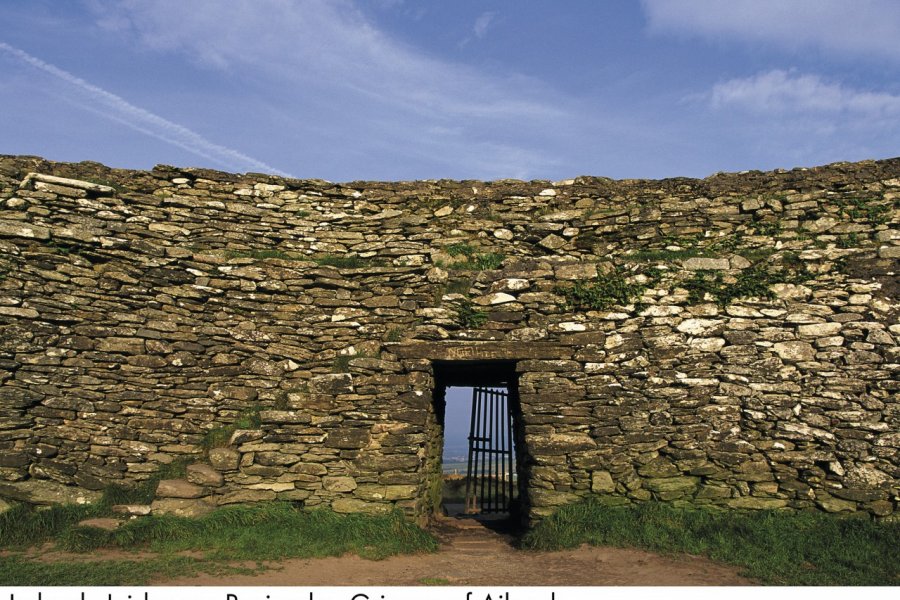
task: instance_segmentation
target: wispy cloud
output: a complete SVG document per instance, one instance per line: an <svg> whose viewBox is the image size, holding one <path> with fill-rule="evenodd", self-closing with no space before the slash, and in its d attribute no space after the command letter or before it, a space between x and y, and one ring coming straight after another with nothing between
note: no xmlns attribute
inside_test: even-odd
<svg viewBox="0 0 900 600"><path fill-rule="evenodd" d="M178 147L230 169L260 171L289 176L269 165L230 148L213 143L194 131L130 103L123 98L88 82L64 70L4 42L0 42L0 50L20 61L44 72L87 94L93 103L92 111L141 133L145 134Z"/></svg>
<svg viewBox="0 0 900 600"><path fill-rule="evenodd" d="M183 52L193 60L208 66L225 69L252 66L285 78L285 84L295 84L299 80L326 82L405 106L421 113L479 117L505 115L515 118L560 114L551 104L513 87L525 79L515 75L489 77L469 67L425 55L391 38L378 29L348 0L232 0L225 11L217 0L95 0L104 8L101 22L111 29L132 34L149 47L159 50ZM537 80L528 82L538 88L545 87Z"/></svg>
<svg viewBox="0 0 900 600"><path fill-rule="evenodd" d="M390 10L402 5L404 2L404 0L374 0L376 5L383 10Z"/></svg>
<svg viewBox="0 0 900 600"><path fill-rule="evenodd" d="M736 107L758 112L829 113L844 113L875 118L900 115L900 96L882 92L863 91L846 87L840 84L826 81L817 75L797 73L776 69L749 77L732 79L715 85L708 96L713 108Z"/></svg>
<svg viewBox="0 0 900 600"><path fill-rule="evenodd" d="M473 32L477 38L481 39L485 37L497 14L495 11L485 11L476 20L473 26Z"/></svg>
<svg viewBox="0 0 900 600"><path fill-rule="evenodd" d="M900 12L895 0L735 0L641 0L651 31L676 33L721 39L767 42L790 48L818 48L836 55L847 54L854 56L866 55L900 62Z"/></svg>
<svg viewBox="0 0 900 600"><path fill-rule="evenodd" d="M741 78L735 78L712 85L704 94L693 97L689 103L702 110L702 123L697 124L708 132L715 131L714 142L723 156L742 156L743 165L765 168L820 164L843 160L859 160L896 155L896 140L900 134L900 96L883 92L860 89L821 75L774 69Z"/></svg>
<svg viewBox="0 0 900 600"><path fill-rule="evenodd" d="M158 51L177 53L206 68L224 70L237 77L252 76L255 83L277 90L279 104L294 106L292 122L283 122L282 127L309 130L308 114L322 123L322 112L341 112L331 127L331 144L344 135L355 137L359 149L384 144L419 161L441 166L425 176L447 172L448 167L479 177L509 177L510 157L523 161L516 165L516 173L540 174L560 159L554 152L566 145L557 132L582 119L567 107L573 103L540 80L516 73L486 72L420 51L380 31L351 0L231 0L225 10L219 0L96 0L98 20L105 29ZM423 137L423 131L453 130L454 134ZM492 17L485 17L479 30L486 32Z"/></svg>

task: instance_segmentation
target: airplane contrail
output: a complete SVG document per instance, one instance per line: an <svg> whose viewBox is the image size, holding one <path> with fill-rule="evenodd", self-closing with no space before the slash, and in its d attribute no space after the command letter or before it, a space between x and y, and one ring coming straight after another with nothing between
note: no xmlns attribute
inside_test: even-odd
<svg viewBox="0 0 900 600"><path fill-rule="evenodd" d="M0 50L7 52L19 60L83 90L89 94L94 100L112 110L115 114L99 113L104 116L127 126L141 133L146 134L228 167L265 172L290 177L291 175L233 149L213 143L195 132L185 127L132 104L123 98L88 82L66 71L46 62L0 40Z"/></svg>

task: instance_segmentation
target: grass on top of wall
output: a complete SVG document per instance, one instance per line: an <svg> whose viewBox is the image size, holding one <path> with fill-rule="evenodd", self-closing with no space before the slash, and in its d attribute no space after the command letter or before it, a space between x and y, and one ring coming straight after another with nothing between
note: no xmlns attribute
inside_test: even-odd
<svg viewBox="0 0 900 600"><path fill-rule="evenodd" d="M229 561L254 561L337 556L350 552L373 560L397 554L436 551L438 544L434 537L395 513L383 515L340 515L328 510L305 511L288 503L275 502L223 507L203 517L151 516L128 521L112 531L76 524L83 518L96 515L100 509L87 507L59 507L40 511L19 505L0 516L0 547L22 550L48 540L53 542L57 550L86 553L103 548L154 552L156 556L144 560L147 564L131 573L128 561L96 561L78 564L79 570L73 572L70 562L41 562L39 568L22 553L0 556L0 585L115 585L143 583L154 577L188 576L196 572L230 568ZM203 558L183 557L179 552L203 551Z"/></svg>
<svg viewBox="0 0 900 600"><path fill-rule="evenodd" d="M576 547L584 543L600 546L637 547L664 553L688 553L743 567L742 574L766 583L781 585L900 585L900 523L879 523L863 518L846 518L811 512L759 511L745 512L695 508L678 508L655 502L624 506L611 506L595 498L584 502L566 506L540 523L523 538L522 544L525 549L550 550Z"/></svg>

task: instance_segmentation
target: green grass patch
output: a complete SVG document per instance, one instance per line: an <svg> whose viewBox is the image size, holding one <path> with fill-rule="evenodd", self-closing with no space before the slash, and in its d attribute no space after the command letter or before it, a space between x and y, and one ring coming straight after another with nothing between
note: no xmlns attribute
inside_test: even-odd
<svg viewBox="0 0 900 600"><path fill-rule="evenodd" d="M335 357L332 366L332 372L337 373L350 373L350 361L357 357L354 355L340 355Z"/></svg>
<svg viewBox="0 0 900 600"><path fill-rule="evenodd" d="M749 512L678 508L666 504L650 502L628 506L610 506L597 499L592 499L581 503L566 506L540 523L522 539L523 548L535 550L552 550L576 547L584 543L600 546L639 547L658 552L695 554L742 567L744 575L770 584L785 585L900 585L900 523L876 523L864 518L842 518L820 513L767 511Z"/></svg>
<svg viewBox="0 0 900 600"><path fill-rule="evenodd" d="M702 303L708 293L719 306L725 306L737 298L749 296L771 299L775 296L768 287L771 283L768 274L761 269L754 268L743 271L737 282L730 284L725 282L723 274L719 271L697 271L683 284L689 293L688 299L691 304ZM763 274L762 278L754 277Z"/></svg>
<svg viewBox="0 0 900 600"><path fill-rule="evenodd" d="M443 250L452 257L461 259L447 265L447 268L454 270L473 271L481 271L498 269L505 258L505 255L498 253L479 253L476 248L466 243L455 243L448 246Z"/></svg>
<svg viewBox="0 0 900 600"><path fill-rule="evenodd" d="M477 251L474 247L467 243L456 243L448 245L445 249L446 253L453 257L464 256L468 257L473 255Z"/></svg>
<svg viewBox="0 0 900 600"><path fill-rule="evenodd" d="M9 549L19 549L34 545L40 544L58 535L81 520L97 516L103 511L100 507L93 505L74 505L56 506L36 511L32 506L24 504L16 504L6 511L0 514L0 548Z"/></svg>
<svg viewBox="0 0 900 600"><path fill-rule="evenodd" d="M456 309L456 322L461 328L470 329L476 329L485 324L488 318L487 313L479 309L468 299L464 299L458 305Z"/></svg>
<svg viewBox="0 0 900 600"><path fill-rule="evenodd" d="M186 461L175 461L170 465L165 465L147 481L132 485L111 484L105 488L100 503L101 512L115 505L138 504L150 504L154 498L160 480L173 478L184 477L186 466ZM179 470L182 474L178 474Z"/></svg>
<svg viewBox="0 0 900 600"><path fill-rule="evenodd" d="M98 509L87 507L66 507L50 510L58 513L51 519L42 516L38 522L34 516L49 512L17 507L5 513L0 526L0 546L21 548L52 539L58 549L81 553L107 548L153 551L159 556L141 561L139 569L133 561L103 561L87 563L33 563L20 554L0 558L0 585L118 585L143 583L153 577L185 576L200 571L230 569L228 561L257 561L335 556L351 553L370 559L380 559L397 554L437 551L438 543L434 537L408 521L398 512L382 515L340 515L328 510L305 511L290 504L277 502L225 507L197 519L171 516L151 516L129 521L112 531L76 525L79 520L96 515ZM187 559L177 554L186 551L203 551L203 557ZM17 510L12 520L4 516Z"/></svg>
<svg viewBox="0 0 900 600"><path fill-rule="evenodd" d="M591 280L580 280L569 286L556 286L553 292L566 298L567 307L577 310L604 310L614 305L628 305L648 287L644 284L629 282L628 278L629 273L622 269L617 269L611 273L601 274Z"/></svg>
<svg viewBox="0 0 900 600"><path fill-rule="evenodd" d="M168 465L163 465L152 478L139 484L127 486L114 484L107 486L98 502L94 504L76 505L61 505L37 508L31 505L22 503L13 505L10 509L0 514L0 549L19 549L38 544L63 536L81 520L111 515L111 507L120 504L149 504L153 499L160 479L184 477L187 460L178 460Z"/></svg>
<svg viewBox="0 0 900 600"><path fill-rule="evenodd" d="M426 577L419 580L420 585L427 586L443 586L452 585L449 579L438 577Z"/></svg>
<svg viewBox="0 0 900 600"><path fill-rule="evenodd" d="M236 419L233 423L211 429L203 436L200 445L206 453L211 449L223 447L227 446L233 433L238 430L249 429L259 429L261 425L260 415L261 407L256 404L239 413ZM176 475L180 477L184 475Z"/></svg>
<svg viewBox="0 0 900 600"><path fill-rule="evenodd" d="M861 240L859 236L856 232L852 232L844 236L839 237L837 241L837 247L845 249L859 247Z"/></svg>
<svg viewBox="0 0 900 600"><path fill-rule="evenodd" d="M351 552L367 558L378 559L401 553L432 551L437 548L436 541L428 534L396 513L380 516L358 514L340 515L328 510L304 511L289 503L271 503L226 507L196 519L171 516L153 516L128 522L111 532L87 527L72 527L59 537L59 544L68 551L86 552L102 547L143 548L162 553L202 550L207 558L218 560L270 560L335 556Z"/></svg>
<svg viewBox="0 0 900 600"><path fill-rule="evenodd" d="M841 214L855 220L861 220L873 224L884 224L888 222L892 209L891 203L874 198L857 198L845 198L837 200L835 204L839 207Z"/></svg>
<svg viewBox="0 0 900 600"><path fill-rule="evenodd" d="M807 270L805 262L792 252L783 252L780 257L781 267L776 269L773 265L761 261L740 272L733 282L726 282L722 271L697 271L681 285L689 291L689 303L699 303L703 301L708 293L717 304L724 307L738 298L755 297L771 300L775 297L769 286L779 283L790 283L799 284L809 280L814 275ZM763 256L763 252L756 256Z"/></svg>
<svg viewBox="0 0 900 600"><path fill-rule="evenodd" d="M766 236L776 236L782 232L782 225L780 221L777 217L773 217L766 219L759 218L755 212L750 226L753 228L755 235Z"/></svg>
<svg viewBox="0 0 900 600"><path fill-rule="evenodd" d="M497 253L485 253L483 254L476 254L467 259L457 261L447 264L439 264L436 266L444 267L451 270L462 271L481 271L498 269L505 258L505 255Z"/></svg>
<svg viewBox="0 0 900 600"><path fill-rule="evenodd" d="M404 328L400 327L390 327L385 334L384 341L394 343L398 342L402 340L405 332Z"/></svg>
<svg viewBox="0 0 900 600"><path fill-rule="evenodd" d="M752 263L755 263L763 261L767 259L775 253L775 249L770 247L759 247L755 248L739 249L738 254Z"/></svg>

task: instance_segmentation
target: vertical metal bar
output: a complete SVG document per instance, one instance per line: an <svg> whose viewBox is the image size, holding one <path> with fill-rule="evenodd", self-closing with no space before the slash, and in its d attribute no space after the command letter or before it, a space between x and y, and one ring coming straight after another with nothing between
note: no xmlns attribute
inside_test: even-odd
<svg viewBox="0 0 900 600"><path fill-rule="evenodd" d="M499 414L501 448L501 452L498 457L501 466L500 471L501 479L499 483L502 498L501 507L503 511L508 511L508 504L506 492L507 485L506 484L506 456L508 441L506 429L506 417L505 419L507 405L506 396L502 389L500 394L501 400L501 406L498 412Z"/></svg>
<svg viewBox="0 0 900 600"><path fill-rule="evenodd" d="M481 496L481 484L479 478L479 470L480 472L479 462L485 454L481 450L481 429L484 425L484 398L481 394L481 390L476 387L473 393L478 400L478 411L477 422L475 426L475 472L472 478L472 483L475 494L474 506L475 512L480 512L482 503Z"/></svg>
<svg viewBox="0 0 900 600"><path fill-rule="evenodd" d="M492 512L495 512L497 508L496 485L496 476L495 472L496 468L496 417L496 392L492 388L490 392L491 396L491 446L492 450L491 455L490 474L491 472L490 480L491 504Z"/></svg>
<svg viewBox="0 0 900 600"><path fill-rule="evenodd" d="M497 437L500 442L500 452L497 453L497 509L501 511L506 511L506 495L504 492L505 487L503 481L503 468L506 464L506 437L503 433L503 408L507 405L503 400L503 390L497 390Z"/></svg>
<svg viewBox="0 0 900 600"><path fill-rule="evenodd" d="M480 481L482 494L482 513L489 512L490 506L490 499L487 472L489 468L490 453L489 452L489 441L490 401L489 393L486 389L482 389L481 392L483 400L483 411L482 431L481 435L482 439L482 462L481 477Z"/></svg>
<svg viewBox="0 0 900 600"><path fill-rule="evenodd" d="M480 442L482 422L482 403L483 399L479 391L476 387L473 391L473 398L477 408L474 445L475 449L472 483L473 487L473 509L476 508L480 510L480 484L479 475L481 455L480 450Z"/></svg>
<svg viewBox="0 0 900 600"><path fill-rule="evenodd" d="M465 503L464 512L467 513L474 508L474 497L475 488L473 488L473 457L475 460L475 465L477 469L477 457L475 454L475 437L477 429L476 421L477 417L477 391L473 389L471 412L470 422L469 443L466 489Z"/></svg>
<svg viewBox="0 0 900 600"><path fill-rule="evenodd" d="M481 406L482 410L481 419L481 431L479 435L481 438L481 468L478 474L478 489L482 513L485 508L484 500L485 501L484 477L485 469L485 460L487 457L487 452L484 451L486 445L485 441L487 430L487 408L487 398L483 389L477 390L481 396Z"/></svg>
<svg viewBox="0 0 900 600"><path fill-rule="evenodd" d="M499 410L500 402L500 396L495 388L492 392L494 398L493 419L492 417L493 426L493 444L495 451L493 454L492 485L494 497L494 508L495 512L500 510L499 491L498 482L499 484L499 477L498 466L501 455L496 451L500 449L499 442L499 436L498 434L500 422L500 414Z"/></svg>
<svg viewBox="0 0 900 600"><path fill-rule="evenodd" d="M487 400L487 415L485 436L486 440L485 444L487 449L487 462L484 482L486 489L486 497L485 512L491 512L493 507L492 491L492 464L491 466L493 440L492 439L493 409L493 397L492 390L486 388L485 392Z"/></svg>
<svg viewBox="0 0 900 600"><path fill-rule="evenodd" d="M490 461L488 465L489 477L488 481L489 485L489 494L490 498L491 512L494 512L495 508L494 479L494 468L495 456L494 452L495 442L494 434L495 408L494 406L495 402L494 393L492 389L489 391L490 397L490 407L491 415L490 419L489 436L490 440L489 444L491 448L490 457Z"/></svg>
<svg viewBox="0 0 900 600"><path fill-rule="evenodd" d="M496 450L494 454L495 459L494 466L494 485L496 504L496 511L499 512L503 510L501 484L502 471L500 468L502 464L502 449L503 445L501 432L502 428L502 394L499 389L495 389L494 392L496 400L495 405L495 425L494 429L495 435L495 446Z"/></svg>
<svg viewBox="0 0 900 600"><path fill-rule="evenodd" d="M508 486L509 494L509 502L512 503L514 491L514 484L513 480L515 469L514 461L515 457L514 450L514 440L513 419L511 407L511 393L508 389L507 398L507 408L505 418L505 422L508 430L509 448L509 455L508 459L509 469L509 482Z"/></svg>
<svg viewBox="0 0 900 600"><path fill-rule="evenodd" d="M502 427L504 431L504 438L505 442L504 449L504 454L502 457L504 472L503 488L504 502L504 509L507 513L510 512L510 507L512 499L511 494L509 494L509 481L511 481L512 475L508 465L508 458L511 454L512 443L511 434L508 427L509 419L509 391L506 387L504 390L504 405L502 419Z"/></svg>
<svg viewBox="0 0 900 600"><path fill-rule="evenodd" d="M487 477L489 469L489 462L490 458L489 447L490 442L489 435L490 408L489 404L490 400L487 390L482 389L482 393L484 398L484 412L482 440L482 444L483 454L481 478L482 492L482 504L484 508L483 512L489 511L490 497L490 490Z"/></svg>

